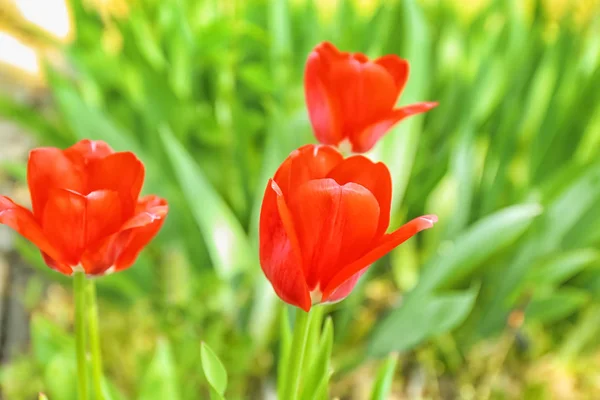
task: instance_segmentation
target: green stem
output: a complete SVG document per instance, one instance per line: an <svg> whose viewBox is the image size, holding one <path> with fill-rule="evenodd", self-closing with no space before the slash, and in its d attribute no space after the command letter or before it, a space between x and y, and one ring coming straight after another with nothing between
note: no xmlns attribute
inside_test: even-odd
<svg viewBox="0 0 600 400"><path fill-rule="evenodd" d="M74 285L75 317L75 331L78 384L78 400L88 400L88 394L87 371L86 354L86 343L85 336L86 332L85 319L85 311L86 307L85 300L85 286L86 280L85 273L81 272L76 272L73 277Z"/></svg>
<svg viewBox="0 0 600 400"><path fill-rule="evenodd" d="M104 397L102 389L103 373L101 353L98 326L98 311L97 307L95 282L89 279L86 288L86 294L88 318L88 331L89 337L92 368L92 382L96 400L104 400Z"/></svg>
<svg viewBox="0 0 600 400"><path fill-rule="evenodd" d="M309 329L309 314L298 308L296 312L295 324L293 330L293 336L290 353L289 363L285 381L286 381L284 392L285 396L283 400L295 400L298 398L300 386L300 379Z"/></svg>

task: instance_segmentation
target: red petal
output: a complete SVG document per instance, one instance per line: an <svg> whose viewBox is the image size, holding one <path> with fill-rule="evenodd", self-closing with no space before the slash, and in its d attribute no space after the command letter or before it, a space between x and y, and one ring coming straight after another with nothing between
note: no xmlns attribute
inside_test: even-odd
<svg viewBox="0 0 600 400"><path fill-rule="evenodd" d="M121 203L117 192L110 190L98 190L90 193L86 196L85 231L85 245L86 247L95 245L99 240L102 240L118 231L122 223L122 218Z"/></svg>
<svg viewBox="0 0 600 400"><path fill-rule="evenodd" d="M293 217L302 256L304 273L309 289L323 288L335 274L339 267L347 264L362 256L369 248L377 229L379 218L379 206L377 200L369 190L355 183L340 185L332 179L320 179L307 182L298 189L289 201L289 207Z"/></svg>
<svg viewBox="0 0 600 400"><path fill-rule="evenodd" d="M100 159L106 157L114 152L112 148L109 145L102 141L96 141L85 139L64 150L64 154L76 163L80 163L84 164L90 161Z"/></svg>
<svg viewBox="0 0 600 400"><path fill-rule="evenodd" d="M343 62L339 62L332 66L330 73L331 84L330 91L335 92L340 104L340 108L343 119L342 130L351 140L355 133L363 130L366 126L388 114L393 109L399 94L396 88L396 84L392 76L380 65L370 62L362 62L352 58Z"/></svg>
<svg viewBox="0 0 600 400"><path fill-rule="evenodd" d="M351 55L347 52L343 52L337 49L332 43L328 42L322 42L314 48L313 53L318 54L321 59L325 64L326 67L328 67L333 63L341 60L348 59Z"/></svg>
<svg viewBox="0 0 600 400"><path fill-rule="evenodd" d="M329 303L334 303L342 300L348 296L354 288L358 282L361 276L365 273L367 269L366 268L354 275L339 286L332 292L324 302Z"/></svg>
<svg viewBox="0 0 600 400"><path fill-rule="evenodd" d="M52 258L47 254L43 252L41 252L42 257L44 261L50 268L55 270L68 276L71 276L73 273L72 267L65 263L60 262Z"/></svg>
<svg viewBox="0 0 600 400"><path fill-rule="evenodd" d="M65 155L62 150L55 148L38 148L30 152L29 157L27 171L27 177L32 203L33 213L40 220L42 220L43 212L45 206L50 192L57 188L62 188L71 190L80 193L84 192L85 182L85 172L82 166L78 166L73 163L70 158Z"/></svg>
<svg viewBox="0 0 600 400"><path fill-rule="evenodd" d="M281 165L275 174L273 179L281 189L284 197L288 198L292 192L304 183L310 180L323 178L338 164L343 161L343 156L336 150L332 147L319 145L310 144L293 151Z"/></svg>
<svg viewBox="0 0 600 400"><path fill-rule="evenodd" d="M344 137L342 129L342 121L343 115L340 114L339 102L336 96L336 92L330 89L330 83L327 74L327 66L325 61L318 52L314 52L309 55L306 65L304 79L305 96L309 117L316 137L319 142L326 144L337 145Z"/></svg>
<svg viewBox="0 0 600 400"><path fill-rule="evenodd" d="M16 204L10 199L4 196L0 196L0 223L9 226L25 238L30 241L42 251L51 257L59 260L63 258L61 254L50 242L31 212L25 208ZM60 271L68 274L70 271Z"/></svg>
<svg viewBox="0 0 600 400"><path fill-rule="evenodd" d="M323 301L327 301L329 296L339 287L352 277L366 268L371 264L419 232L425 229L431 228L437 220L436 215L425 215L412 220L394 232L383 237L377 245L359 259L347 265L337 272L337 273L328 283L326 287L323 291Z"/></svg>
<svg viewBox="0 0 600 400"><path fill-rule="evenodd" d="M380 211L379 216L379 223L375 236L376 238L384 234L389 226L392 190L392 183L390 173L387 167L382 163L374 163L366 157L360 156L353 156L344 160L333 169L326 177L335 179L338 184L343 185L350 182L356 183L368 189L374 195L378 202Z"/></svg>
<svg viewBox="0 0 600 400"><path fill-rule="evenodd" d="M126 268L133 264L139 253L146 244L139 240L143 235L140 229L150 225L149 231L156 229L157 232L163 224L158 222L159 219L163 220L166 216L168 212L168 207L166 201L155 196L148 196L141 199L138 203L135 215L120 227L119 232L108 237L92 246L88 246L82 257L81 261L87 274L92 275L101 275L114 266L115 270L121 270ZM117 259L123 254L120 264L117 265Z"/></svg>
<svg viewBox="0 0 600 400"><path fill-rule="evenodd" d="M136 210L136 215L133 217L122 226L122 233L130 231L130 236L128 242L121 250L115 264L116 272L130 267L135 262L139 254L157 234L163 224L168 212L168 205L165 199L154 196L147 196L139 200Z"/></svg>
<svg viewBox="0 0 600 400"><path fill-rule="evenodd" d="M438 103L434 102L425 102L411 105L398 109L393 110L390 114L377 122L372 124L360 132L350 138L352 145L353 152L361 153L369 151L393 126L405 118L417 114L425 112L437 106Z"/></svg>
<svg viewBox="0 0 600 400"><path fill-rule="evenodd" d="M144 181L144 167L142 163L133 153L127 152L122 152L109 155L107 157L90 162L88 169L88 183L87 188L88 192L105 189L117 192L120 196L124 218L128 218L132 216Z"/></svg>
<svg viewBox="0 0 600 400"><path fill-rule="evenodd" d="M275 181L269 179L262 205L260 217L259 251L261 268L277 294L284 301L308 312L311 306L311 300L302 269L298 241L294 231L292 219L281 190Z"/></svg>
<svg viewBox="0 0 600 400"><path fill-rule="evenodd" d="M400 95L404 88L408 79L409 75L409 62L401 58L396 55L386 55L375 60L374 62L382 67L391 75L395 82L398 95Z"/></svg>
<svg viewBox="0 0 600 400"><path fill-rule="evenodd" d="M130 239L131 235L131 230L119 232L110 236L99 242L94 246L90 246L86 249L81 258L81 262L87 275L102 275L109 269L114 266L121 250L126 246Z"/></svg>
<svg viewBox="0 0 600 400"><path fill-rule="evenodd" d="M83 195L64 189L53 189L49 196L44 209L42 223L42 227L44 232L54 245L65 257L64 261L71 266L77 266L85 247L85 223L86 199Z"/></svg>

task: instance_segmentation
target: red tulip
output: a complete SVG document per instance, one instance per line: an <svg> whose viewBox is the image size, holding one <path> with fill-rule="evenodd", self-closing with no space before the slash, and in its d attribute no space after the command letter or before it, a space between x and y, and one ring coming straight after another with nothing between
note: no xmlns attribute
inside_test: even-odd
<svg viewBox="0 0 600 400"><path fill-rule="evenodd" d="M325 42L316 46L308 58L305 71L305 94L310 120L317 139L322 143L336 146L345 141L349 141L353 152L362 153L371 149L381 137L397 123L406 117L425 112L436 106L437 102L425 102L394 109L395 103L403 90L409 76L409 65L407 61L395 55L387 55L371 61L362 53L341 52L331 43Z"/></svg>
<svg viewBox="0 0 600 400"><path fill-rule="evenodd" d="M281 299L288 303L308 311L312 304L337 301L346 297L356 284L358 279L368 266L420 231L432 227L437 220L435 215L421 216L409 222L390 234L386 234L390 219L391 195L391 180L389 171L383 163L374 163L361 155L345 158L332 147L319 145L307 145L295 151L285 160L267 186L260 215L260 260L263 271Z"/></svg>
<svg viewBox="0 0 600 400"><path fill-rule="evenodd" d="M0 223L10 226L39 248L47 265L66 275L83 270L88 275L100 275L125 269L132 265L140 252L158 232L168 212L167 201L155 196L148 196L138 199L144 179L144 165L132 152L114 152L105 142L84 140L65 150L54 148L37 148L30 152L27 175L33 212L15 203L7 197L0 195Z"/></svg>

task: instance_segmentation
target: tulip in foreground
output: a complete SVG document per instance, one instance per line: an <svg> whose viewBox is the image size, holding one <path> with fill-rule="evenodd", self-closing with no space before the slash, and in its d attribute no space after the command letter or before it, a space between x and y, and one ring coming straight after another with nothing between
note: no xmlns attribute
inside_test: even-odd
<svg viewBox="0 0 600 400"><path fill-rule="evenodd" d="M409 74L409 65L407 61L395 55L387 55L370 61L363 53L340 52L332 43L324 42L315 47L308 58L305 70L305 94L310 120L317 139L322 143L336 146L345 141L349 141L353 152L362 153L370 150L395 124L409 116L425 112L436 106L437 102L422 102L399 108L394 107L407 82Z"/></svg>
<svg viewBox="0 0 600 400"><path fill-rule="evenodd" d="M100 275L125 269L132 265L140 252L158 232L168 212L166 200L153 196L139 197L144 179L144 165L132 152L114 152L105 142L84 140L65 150L47 147L31 150L29 157L27 175L33 212L15 203L7 197L0 195L0 223L10 226L39 248L47 264L52 268L66 275L71 275L75 271L83 271L88 275Z"/></svg>
<svg viewBox="0 0 600 400"><path fill-rule="evenodd" d="M437 220L436 216L428 215L415 218L392 233L386 234L390 220L392 184L389 171L383 163L374 163L365 157L357 155L344 159L340 153L330 146L308 145L295 151L285 160L267 186L260 215L260 263L267 278L280 298L288 303L308 311L313 304L338 301L347 297L368 266L420 231L432 227Z"/></svg>

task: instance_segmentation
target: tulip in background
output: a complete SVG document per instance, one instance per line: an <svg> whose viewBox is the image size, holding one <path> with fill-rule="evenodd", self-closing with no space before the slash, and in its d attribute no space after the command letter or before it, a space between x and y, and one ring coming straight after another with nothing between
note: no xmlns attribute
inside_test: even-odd
<svg viewBox="0 0 600 400"><path fill-rule="evenodd" d="M408 80L409 72L409 63L396 55L386 55L371 61L362 53L341 52L332 43L324 42L315 47L307 61L304 82L306 102L311 123L317 140L322 143L337 146L345 142L349 142L354 153L363 153L369 151L394 125L409 116L425 112L437 106L437 102L422 102L399 108L394 107Z"/></svg>
<svg viewBox="0 0 600 400"><path fill-rule="evenodd" d="M132 152L114 152L105 142L83 140L65 150L47 147L30 151L27 174L33 212L0 195L0 223L10 226L39 248L47 265L66 275L74 275L77 355L78 359L79 399L87 399L87 372L85 333L85 313L88 312L89 335L94 389L97 399L102 399L102 370L97 328L97 315L95 289L92 279L86 281L85 276L99 276L128 268L134 263L142 249L150 242L160 229L168 212L168 205L164 199L154 196L139 197L144 179L144 165Z"/></svg>
<svg viewBox="0 0 600 400"><path fill-rule="evenodd" d="M391 233L386 234L390 220L392 185L389 169L382 163L375 163L360 155L345 158L332 147L323 145L306 145L292 152L279 168L267 185L260 215L260 263L266 276L281 299L309 313L313 304L338 301L348 296L360 277L371 264L420 231L432 227L437 220L435 215L427 215L416 218ZM284 393L287 400L296 398L298 390L298 372L301 367L308 326L307 313L297 310L292 359Z"/></svg>
<svg viewBox="0 0 600 400"><path fill-rule="evenodd" d="M144 165L134 154L129 152L114 152L106 143L84 140L65 150L54 148L39 148L30 152L27 174L33 212L16 204L6 196L0 196L0 222L11 227L37 246L50 267L69 276L75 271L83 271L88 275L100 275L125 269L132 265L143 248L157 233L162 225L168 210L166 201L153 195L138 199L144 179Z"/></svg>

